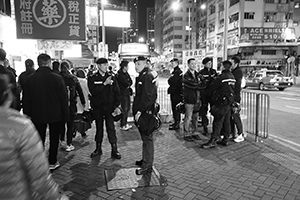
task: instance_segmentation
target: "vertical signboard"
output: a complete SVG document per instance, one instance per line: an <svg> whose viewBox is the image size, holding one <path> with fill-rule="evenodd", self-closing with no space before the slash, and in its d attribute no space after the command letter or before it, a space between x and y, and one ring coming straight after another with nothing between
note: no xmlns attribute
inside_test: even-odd
<svg viewBox="0 0 300 200"><path fill-rule="evenodd" d="M85 40L85 0L14 0L15 8L17 35L17 39L43 39L66 40Z"/></svg>

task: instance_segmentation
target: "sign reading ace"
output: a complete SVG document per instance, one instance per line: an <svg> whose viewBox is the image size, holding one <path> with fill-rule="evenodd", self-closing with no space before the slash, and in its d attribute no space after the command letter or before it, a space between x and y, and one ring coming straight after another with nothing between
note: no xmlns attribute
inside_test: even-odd
<svg viewBox="0 0 300 200"><path fill-rule="evenodd" d="M15 2L15 7L17 31L17 39L43 39L66 40L85 40L85 0L19 0Z"/></svg>

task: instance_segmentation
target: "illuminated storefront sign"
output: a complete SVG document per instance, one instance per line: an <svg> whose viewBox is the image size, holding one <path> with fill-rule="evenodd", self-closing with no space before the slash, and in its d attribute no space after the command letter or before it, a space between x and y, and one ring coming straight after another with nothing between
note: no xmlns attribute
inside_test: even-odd
<svg viewBox="0 0 300 200"><path fill-rule="evenodd" d="M240 38L241 40L252 41L271 40L277 40L284 39L285 35L285 28L262 28L246 27L242 27L240 31Z"/></svg>
<svg viewBox="0 0 300 200"><path fill-rule="evenodd" d="M85 40L85 1L83 0L19 0L15 2L16 23L17 27L17 39L44 39L67 40Z"/></svg>

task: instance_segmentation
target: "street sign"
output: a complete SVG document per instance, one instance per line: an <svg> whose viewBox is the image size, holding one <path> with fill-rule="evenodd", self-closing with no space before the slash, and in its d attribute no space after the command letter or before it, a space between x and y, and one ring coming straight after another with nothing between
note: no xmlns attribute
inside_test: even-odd
<svg viewBox="0 0 300 200"><path fill-rule="evenodd" d="M86 29L85 24L85 0L14 0L17 30L17 39L42 39L65 40L85 40L85 33Z"/></svg>
<svg viewBox="0 0 300 200"><path fill-rule="evenodd" d="M243 40L252 41L271 40L275 40L284 39L285 32L285 28L275 28L269 27L271 28L250 27L241 27L240 36L241 34L240 39Z"/></svg>

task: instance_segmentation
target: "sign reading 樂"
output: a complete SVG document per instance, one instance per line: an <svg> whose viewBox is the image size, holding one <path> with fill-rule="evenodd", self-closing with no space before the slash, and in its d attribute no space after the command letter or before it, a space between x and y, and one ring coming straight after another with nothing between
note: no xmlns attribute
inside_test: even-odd
<svg viewBox="0 0 300 200"><path fill-rule="evenodd" d="M65 40L85 40L85 29L85 0L18 0L14 2L15 6L15 10L17 31L17 39L42 39Z"/></svg>

